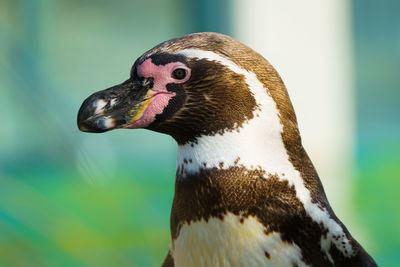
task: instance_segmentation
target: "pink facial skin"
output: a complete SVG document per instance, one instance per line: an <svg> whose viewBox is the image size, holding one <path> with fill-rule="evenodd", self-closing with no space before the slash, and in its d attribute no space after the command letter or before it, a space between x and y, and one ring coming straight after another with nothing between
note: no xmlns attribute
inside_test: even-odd
<svg viewBox="0 0 400 267"><path fill-rule="evenodd" d="M186 65L181 62L172 62L165 65L157 65L153 64L151 59L146 59L142 64L137 67L137 72L140 77L150 78L150 77L154 79L154 83L153 87L150 91L150 95L153 97L152 102L148 105L140 118L134 122L124 127L125 128L133 129L134 128L144 128L151 124L155 119L155 115L163 113L164 108L168 105L169 101L177 94L167 91L166 85L170 83L177 83L177 84L186 82L190 77L191 71ZM173 78L172 74L174 70L179 68L185 69L187 74L184 79L180 80Z"/></svg>

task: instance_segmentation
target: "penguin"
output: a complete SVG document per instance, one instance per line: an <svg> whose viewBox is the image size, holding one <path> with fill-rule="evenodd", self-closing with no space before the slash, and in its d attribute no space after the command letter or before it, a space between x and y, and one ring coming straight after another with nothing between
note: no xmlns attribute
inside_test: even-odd
<svg viewBox="0 0 400 267"><path fill-rule="evenodd" d="M163 42L145 53L136 60L130 71L130 77L123 83L93 94L84 101L79 110L77 120L80 131L97 133L118 129L131 129L142 128L170 135L178 143L178 149L175 190L170 219L171 242L164 266L377 266L373 259L352 236L331 208L318 175L302 144L295 113L283 81L271 64L258 53L235 39L222 34L205 32L191 34Z"/></svg>

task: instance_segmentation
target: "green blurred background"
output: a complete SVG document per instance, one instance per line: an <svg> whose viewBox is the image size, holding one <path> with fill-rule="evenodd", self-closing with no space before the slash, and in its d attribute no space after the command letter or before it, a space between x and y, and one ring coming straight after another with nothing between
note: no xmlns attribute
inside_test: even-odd
<svg viewBox="0 0 400 267"><path fill-rule="evenodd" d="M164 40L198 31L216 31L238 37L232 22L235 18L233 10L237 1L219 0L212 1L154 0L141 1L47 0L0 0L0 266L158 266L169 249L169 214L173 196L176 153L176 144L170 137L142 130L122 130L98 135L81 133L76 126L76 115L82 101L93 92L121 82L127 78L132 64L139 55ZM352 181L355 185L355 192L352 196L358 218L367 232L365 247L382 266L397 266L400 261L400 198L398 193L400 173L400 2L396 0L379 1L365 0L346 1L351 14L350 26L354 66L354 108L356 116L354 138L356 142Z"/></svg>

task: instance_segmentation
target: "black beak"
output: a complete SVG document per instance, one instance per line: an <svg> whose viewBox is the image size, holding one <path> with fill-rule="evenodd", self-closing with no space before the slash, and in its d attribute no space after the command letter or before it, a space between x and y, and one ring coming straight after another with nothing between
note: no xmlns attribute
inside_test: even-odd
<svg viewBox="0 0 400 267"><path fill-rule="evenodd" d="M140 80L131 78L121 84L112 87L95 93L90 96L84 101L79 110L77 120L78 127L81 131L86 132L100 133L118 128L122 128L131 121L141 107L141 103L146 100L147 91L151 88L151 81L144 79Z"/></svg>

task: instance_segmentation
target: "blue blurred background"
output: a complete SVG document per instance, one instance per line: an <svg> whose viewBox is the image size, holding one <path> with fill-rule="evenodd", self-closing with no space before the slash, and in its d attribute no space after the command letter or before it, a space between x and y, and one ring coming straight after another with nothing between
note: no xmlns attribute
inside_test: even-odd
<svg viewBox="0 0 400 267"><path fill-rule="evenodd" d="M165 40L198 31L216 31L231 35L248 44L256 44L258 37L270 34L268 28L261 25L242 28L250 17L265 18L252 12L263 11L262 1L218 0L197 1L169 0L125 1L63 0L1 0L0 6L0 266L159 266L169 248L169 214L173 196L176 153L176 144L170 137L143 130L121 130L98 135L79 132L76 125L76 115L82 101L91 93L124 81L135 59L148 49ZM398 192L400 185L400 15L400 2L396 0L376 1L369 0L337 1L326 1L333 5L340 2L340 12L331 16L331 21L347 34L327 41L330 45L335 42L348 44L342 66L350 66L342 81L352 81L342 95L350 101L348 105L335 98L327 98L325 105L333 104L337 110L349 110L340 121L350 118L346 127L338 127L337 131L345 130L349 143L343 151L333 151L338 158L351 154L350 166L343 183L338 187L327 191L329 198L338 214L358 222L348 227L382 266L397 266L400 261L400 198ZM288 89L292 96L304 137L304 132L324 127L307 123L318 120L310 103L294 96L305 93L289 82ZM294 22L286 22L282 19L292 7L290 0L285 0L287 7L274 10L275 21L270 27L300 23L315 12L310 8L296 11L305 16ZM340 204L340 193L348 184L352 184L351 191L345 199L348 203ZM304 143L317 155L319 144L310 139ZM306 0L309 6L317 5L328 13L333 9L328 5L323 6L312 0ZM339 165L325 166L316 159L316 168L322 171ZM298 34L282 26L281 35L291 36ZM324 28L324 20L316 18L311 24ZM323 181L325 185L337 184L334 176ZM277 67L283 77L290 76L290 71ZM312 60L312 54L323 46L316 45L308 56ZM305 68L295 70L303 74L308 65L305 61ZM283 51L273 50L268 53L279 55ZM278 42L280 35L273 35ZM292 57L287 61L296 63ZM269 45L258 42L258 46ZM348 206L354 207L349 213Z"/></svg>

